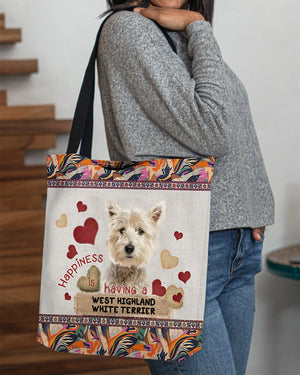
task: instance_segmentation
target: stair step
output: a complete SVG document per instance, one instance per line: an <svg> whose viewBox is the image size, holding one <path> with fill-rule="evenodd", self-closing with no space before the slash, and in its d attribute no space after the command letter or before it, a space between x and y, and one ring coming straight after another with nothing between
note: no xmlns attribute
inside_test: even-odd
<svg viewBox="0 0 300 375"><path fill-rule="evenodd" d="M5 246L0 247L0 260L3 258L9 258L9 257L13 259L20 256L32 256L41 255L43 250L43 239L39 241L35 240L34 244L33 241L29 241L24 244L23 242L21 243L15 243L13 247L11 243L9 244L5 244ZM0 285L1 283L1 279L0 281Z"/></svg>
<svg viewBox="0 0 300 375"><path fill-rule="evenodd" d="M34 256L16 257L12 262L12 258L5 258L1 259L0 270L0 274L2 275L14 273L17 275L28 273L40 272L40 271L42 267L42 252L39 256ZM1 295L1 290L0 293Z"/></svg>
<svg viewBox="0 0 300 375"><path fill-rule="evenodd" d="M0 115L1 121L11 121L32 120L37 119L41 120L48 119L54 119L55 113L55 109L54 105L29 105L25 106L24 105L20 106L0 106ZM49 134L49 129L48 132Z"/></svg>
<svg viewBox="0 0 300 375"><path fill-rule="evenodd" d="M12 152L15 150L40 150L45 149L54 148L56 144L56 134L35 134L33 135L25 135L3 136L0 139L0 150L1 150L0 154L3 152Z"/></svg>
<svg viewBox="0 0 300 375"><path fill-rule="evenodd" d="M30 347L27 349L28 342L24 341L24 348L18 351L14 350L7 354L1 356L0 374L9 375L32 375L41 374L45 375L52 374L70 374L69 369L70 368L69 361L73 363L70 357L75 355L67 353L60 353L46 348L35 340L29 340L36 343L34 349ZM68 372L62 372L66 365L67 362ZM80 362L76 362L76 366L80 366ZM44 370L45 364L47 362L46 370ZM76 367L72 366L71 368L75 368L76 372ZM51 367L51 372L49 371L49 367ZM38 318L36 316L36 323ZM37 331L37 324L36 326L36 333Z"/></svg>
<svg viewBox="0 0 300 375"><path fill-rule="evenodd" d="M11 197L19 196L24 198L30 195L41 195L46 194L47 188L47 183L46 179L42 179L36 178L38 179L15 180L7 181L0 181L0 198L1 200L6 198Z"/></svg>
<svg viewBox="0 0 300 375"><path fill-rule="evenodd" d="M1 324L3 324L7 323L12 320L15 321L19 321L24 318L28 320L29 319L33 317L38 315L38 307L39 306L34 303L28 303L28 302L21 305L23 306L19 310L15 308L15 304L7 304L1 303L0 306L0 320Z"/></svg>
<svg viewBox="0 0 300 375"><path fill-rule="evenodd" d="M151 375L148 365L139 359L139 364L131 367L128 367L124 368L124 364L120 364L120 367L114 369L102 370L101 368L101 364L97 366L100 368L96 370L94 366L94 371L86 371L85 368L81 368L81 372L77 372L78 368L73 372L68 375L129 375L127 374L134 375ZM36 375L31 373L30 375ZM21 374L24 375L29 375L27 374ZM44 371L43 374L45 374L46 375Z"/></svg>
<svg viewBox="0 0 300 375"><path fill-rule="evenodd" d="M91 355L82 355L58 352L48 349L42 345L37 343L34 349L28 346L26 341L24 341L24 347L3 356L0 367L1 374L10 375L47 375L58 374L59 368L59 374L80 375L151 375L148 365L140 359L131 359L114 357ZM80 357L88 357L83 359Z"/></svg>
<svg viewBox="0 0 300 375"><path fill-rule="evenodd" d="M44 228L45 214L45 210L18 210L20 211L2 212L0 214L0 224L1 242L3 237L5 237L4 233L9 233L10 235L19 236L18 231L23 231L22 236L20 234L20 241L22 241L22 237L26 230L30 235L34 234L28 232L32 232L41 230Z"/></svg>
<svg viewBox="0 0 300 375"><path fill-rule="evenodd" d="M14 152L9 155L9 157L8 158L7 153L2 153L0 150L0 170L6 170L11 169L20 168L24 167L24 163L25 151L23 150L15 150Z"/></svg>
<svg viewBox="0 0 300 375"><path fill-rule="evenodd" d="M28 273L35 273L33 272L39 273L42 267L42 251L41 254L36 256L33 256L17 257L13 260L10 258L5 258L1 259L0 270L0 274L2 275L14 273L17 275ZM5 277L4 275L0 278ZM0 294L2 294L1 292L0 290Z"/></svg>
<svg viewBox="0 0 300 375"><path fill-rule="evenodd" d="M35 59L23 59L21 60L0 60L0 74L3 75L12 75L29 74L38 72L38 61Z"/></svg>
<svg viewBox="0 0 300 375"><path fill-rule="evenodd" d="M5 28L5 17L4 13L0 13L0 29Z"/></svg>
<svg viewBox="0 0 300 375"><path fill-rule="evenodd" d="M9 288L0 290L0 299L1 301L5 301L5 303L9 304L13 303L17 301L19 303L38 302L39 298L40 290L40 286L38 285L34 285L36 286L18 288L14 290L13 294L11 288ZM29 268L32 260L31 256L28 260L23 263L23 267L28 267L29 270ZM42 265L41 260L40 258L38 262L40 265L40 269Z"/></svg>
<svg viewBox="0 0 300 375"><path fill-rule="evenodd" d="M0 181L7 180L13 180L39 178L47 178L47 169L46 165L42 166L28 166L18 169L1 170L0 173Z"/></svg>
<svg viewBox="0 0 300 375"><path fill-rule="evenodd" d="M39 306L34 303L23 303L21 309L19 309L19 310L15 308L17 304L1 304L0 307L0 320L1 324L5 324L12 320L15 321L19 321L23 319L23 318L27 320L27 322L30 318L33 319L38 315L38 307Z"/></svg>
<svg viewBox="0 0 300 375"><path fill-rule="evenodd" d="M76 370L78 366L82 367L82 361L76 361L76 366L70 366L74 360L71 360L70 356L74 356L78 357L78 355L67 353L60 353L47 349L42 345L36 342L35 349L30 348L26 352L26 345L24 341L24 346L20 352L14 352L1 357L0 373L7 375L13 375L13 370L19 368L19 372L15 372L15 374L30 375L41 374L45 375L52 374L58 374L57 369L60 371L67 365L69 374L69 368ZM47 369L52 366L51 371L47 371ZM45 363L47 363L46 369L44 371ZM66 374L66 372L60 372L60 374ZM87 363L84 367L87 368ZM54 361L55 366L52 365ZM94 367L95 369L95 363L93 363ZM88 361L91 361L90 357ZM43 369L41 371L41 365Z"/></svg>
<svg viewBox="0 0 300 375"><path fill-rule="evenodd" d="M31 195L26 197L26 199L25 200L23 196L17 196L7 197L1 201L0 206L0 212L4 212L12 210L23 210L38 209L42 209L43 207L43 197L40 195Z"/></svg>
<svg viewBox="0 0 300 375"><path fill-rule="evenodd" d="M43 228L39 228L39 229L32 232L22 228L16 232L14 234L12 230L8 231L1 232L1 237L0 246L1 258L5 250L9 253L13 253L14 252L18 255L23 253L27 249L29 253L36 253L35 249L39 247L43 248L44 233Z"/></svg>
<svg viewBox="0 0 300 375"><path fill-rule="evenodd" d="M20 319L20 320L7 321L6 323L0 321L0 332L6 332L4 331L11 332L18 332L21 334L27 332L33 332L37 330L37 325L36 321L35 316L32 316L32 317Z"/></svg>
<svg viewBox="0 0 300 375"><path fill-rule="evenodd" d="M9 28L11 29L0 28L0 43L3 44L7 44L16 43L21 41L21 29L15 29Z"/></svg>
<svg viewBox="0 0 300 375"><path fill-rule="evenodd" d="M4 277L3 275L0 279L0 289L3 288L11 288L32 286L39 285L41 280L41 276L40 272L30 272L26 273L26 277L22 277L22 278L18 277L13 273L11 273L7 272Z"/></svg>
<svg viewBox="0 0 300 375"><path fill-rule="evenodd" d="M5 90L0 90L0 106L6 106L7 104L7 95Z"/></svg>
<svg viewBox="0 0 300 375"><path fill-rule="evenodd" d="M10 332L5 334L5 341L1 339L0 346L1 354L4 355L11 354L11 353L21 349L24 345L24 342L27 342L27 348L34 349L36 348L37 325L37 323L36 322L36 326L34 331L25 333L22 334L22 340L20 340L20 334L15 332L15 333Z"/></svg>
<svg viewBox="0 0 300 375"><path fill-rule="evenodd" d="M48 119L44 120L34 119L36 120L12 121L6 120L0 121L0 136L4 135L25 134L37 134L37 133L41 134L45 133L64 134L69 134L71 130L72 120L62 120ZM0 111L1 114L1 108Z"/></svg>
<svg viewBox="0 0 300 375"><path fill-rule="evenodd" d="M24 341L24 347L18 351L13 351L12 353L2 356L0 370L2 374L9 375L16 375L20 374L25 375L47 375L58 374L59 368L59 374L82 375L96 374L101 375L150 375L150 371L147 365L140 359L112 357L101 357L94 355L85 356L84 360L82 355L60 352L48 349L42 345L37 343L34 349L27 346ZM17 372L11 372L16 369L20 370Z"/></svg>
<svg viewBox="0 0 300 375"><path fill-rule="evenodd" d="M37 344L36 340L37 332L37 323L36 321L36 326L34 330L31 332L27 332L22 334L22 340L20 340L20 334L16 332L7 332L5 335L5 341L1 340L0 344L0 348L2 355L10 354L12 352L16 352L14 351L21 350L23 346L24 348L24 342L27 342L27 345L26 345L28 349L36 349Z"/></svg>

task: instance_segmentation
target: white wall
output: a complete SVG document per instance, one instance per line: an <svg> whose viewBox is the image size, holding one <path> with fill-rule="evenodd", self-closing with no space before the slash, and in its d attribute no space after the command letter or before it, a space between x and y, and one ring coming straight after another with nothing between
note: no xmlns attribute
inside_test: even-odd
<svg viewBox="0 0 300 375"><path fill-rule="evenodd" d="M0 46L0 58L38 58L39 64L39 72L28 77L1 77L1 87L8 88L8 104L56 104L56 119L68 119L72 118L84 73L100 22L96 17L106 9L104 0L75 1L71 0L1 0L0 11L6 13L6 27L15 28L22 27L22 42L12 46ZM92 157L108 159L105 137L99 91L95 89L95 118L93 150ZM34 164L38 160L45 162L47 152L31 151L26 154L25 164ZM60 135L57 139L57 149L49 149L48 153L66 153L68 136Z"/></svg>
<svg viewBox="0 0 300 375"><path fill-rule="evenodd" d="M261 1L217 0L215 9L214 32L226 61L239 76L247 88L254 120L269 177L276 200L276 224L267 228L263 256L275 249L300 242L300 164L299 160L300 132L299 122L300 76L299 24L300 2L296 0L267 0ZM29 77L1 78L1 87L8 89L8 104L33 104L55 103L57 119L72 118L83 74L99 24L96 16L106 9L106 2L97 0L82 1L76 0L1 0L1 11L6 13L7 27L21 27L23 31L23 42L17 45L0 48L0 58L39 58L39 73ZM300 337L300 282L290 280L271 275L265 267L256 280L256 315L247 375L295 375L299 373ZM92 157L96 159L108 159L99 94L96 90L96 109L93 151ZM28 152L26 158L27 165L46 160L46 152ZM58 146L47 153L65 153L68 136L58 136Z"/></svg>
<svg viewBox="0 0 300 375"><path fill-rule="evenodd" d="M220 44L224 58L241 79L247 88L253 117L275 199L276 224L267 228L263 253L264 259L268 252L281 247L300 243L300 164L299 159L300 137L300 118L299 111L300 89L300 53L299 44L300 26L299 22L300 2L296 0L255 0L249 1L225 0L216 2L215 25L215 35ZM256 278L256 312L252 343L249 360L247 375L295 375L300 373L300 282L271 275L265 265L263 270Z"/></svg>

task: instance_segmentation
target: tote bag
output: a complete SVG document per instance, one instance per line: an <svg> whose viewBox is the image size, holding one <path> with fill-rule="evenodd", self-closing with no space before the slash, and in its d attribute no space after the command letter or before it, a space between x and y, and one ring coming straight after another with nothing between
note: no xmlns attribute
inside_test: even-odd
<svg viewBox="0 0 300 375"><path fill-rule="evenodd" d="M189 357L201 349L206 283L210 206L210 187L213 174L214 157L156 159L140 161L112 161L91 159L95 73L95 63L100 32L109 15L101 24L83 82L77 104L66 154L47 154L47 193L37 342L55 351L81 354L141 358L178 361ZM165 30L156 23L166 37L175 52L175 47ZM81 141L80 153L76 152Z"/></svg>

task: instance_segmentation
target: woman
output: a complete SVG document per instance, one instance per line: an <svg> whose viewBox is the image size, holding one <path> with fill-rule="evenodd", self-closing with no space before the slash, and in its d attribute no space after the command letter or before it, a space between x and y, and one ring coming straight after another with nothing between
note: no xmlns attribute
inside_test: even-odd
<svg viewBox="0 0 300 375"><path fill-rule="evenodd" d="M214 176L211 188L211 211L206 295L202 349L190 358L180 362L147 361L152 374L187 374L222 375L245 374L251 339L255 307L254 279L256 274L261 271L261 256L265 227L274 223L274 202L251 115L246 90L243 84L222 58L221 52L212 30L214 0L147 0L134 2L110 0L110 9L116 12L104 25L99 42L98 71L101 96L109 153L112 160L142 160L154 158L187 157L205 155L212 155L216 158ZM176 45L177 55L170 47L161 31L153 21L163 26Z"/></svg>

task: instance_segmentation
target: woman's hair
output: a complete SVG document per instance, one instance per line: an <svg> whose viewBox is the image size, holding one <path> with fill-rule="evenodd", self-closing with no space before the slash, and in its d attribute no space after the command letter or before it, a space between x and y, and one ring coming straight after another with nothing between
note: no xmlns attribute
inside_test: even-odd
<svg viewBox="0 0 300 375"><path fill-rule="evenodd" d="M188 8L189 10L198 12L202 14L206 21L210 22L211 25L213 20L214 6L214 0L188 0ZM134 0L107 0L108 10L100 14L99 18L104 16L111 12L116 12L122 10L130 10L136 7L148 7L151 0L138 0L139 5L130 5L129 3Z"/></svg>

